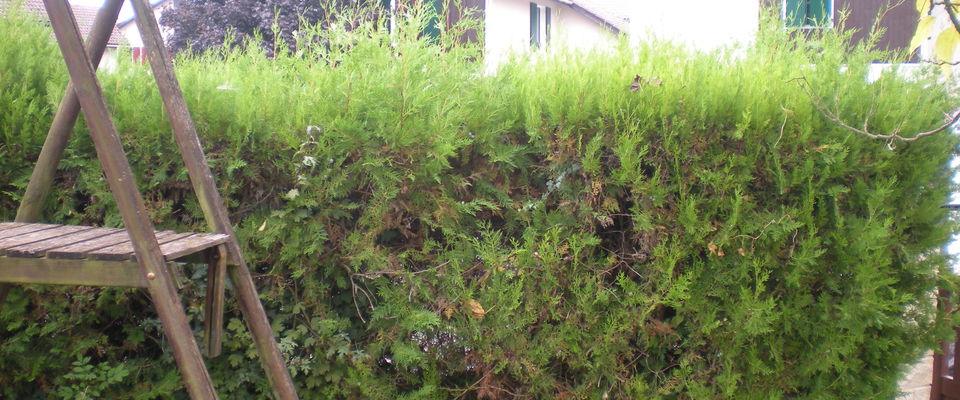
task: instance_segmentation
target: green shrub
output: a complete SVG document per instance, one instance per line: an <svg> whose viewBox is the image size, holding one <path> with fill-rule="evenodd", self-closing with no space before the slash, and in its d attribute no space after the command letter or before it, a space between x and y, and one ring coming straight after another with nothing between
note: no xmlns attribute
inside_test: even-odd
<svg viewBox="0 0 960 400"><path fill-rule="evenodd" d="M844 47L842 34L793 40L777 29L763 32L754 47L700 54L663 43L623 44L609 51L585 54L551 51L509 61L494 74L484 74L475 48L417 39L418 18L391 36L371 24L352 31L309 32L299 53L268 60L254 49L177 59L177 72L278 337L303 398L837 398L892 398L904 366L949 333L950 318L937 312L931 292L953 280L937 250L956 229L941 208L952 188L948 164L958 140L945 133L895 147L847 132L824 118L796 82L803 77L825 103L853 122L869 117L875 130L921 131L935 125L952 100L930 77L908 83L889 73L871 84L864 79L868 61L878 54ZM89 392L105 398L184 398L177 372L145 292L117 289L27 287L15 290L0 312L0 393L8 398L63 396ZM144 67L123 63L116 72L100 78L153 219L162 228L203 229L202 217L176 153L150 73ZM0 24L0 49L24 60L0 63L2 216L10 218L60 91L63 72L54 52L22 50L16 43L47 40L46 32L6 16ZM58 222L116 225L120 222L96 163L86 129L80 127L67 154L47 219ZM207 363L223 398L262 398L269 390L237 310L230 304L223 355ZM205 271L188 265L184 301L198 330ZM8 112L28 97L38 102L30 112Z"/></svg>

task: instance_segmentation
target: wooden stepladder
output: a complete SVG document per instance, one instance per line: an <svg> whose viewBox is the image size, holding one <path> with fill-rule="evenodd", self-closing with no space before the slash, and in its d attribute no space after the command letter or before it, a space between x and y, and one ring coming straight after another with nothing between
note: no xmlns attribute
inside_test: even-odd
<svg viewBox="0 0 960 400"><path fill-rule="evenodd" d="M194 125L181 92L152 10L147 0L131 0L149 61L178 145L211 233L193 233L157 232L148 216L95 74L94 65L98 65L124 0L107 0L97 15L85 48L67 0L44 0L49 19L69 72L71 80L54 120L14 223L0 223L0 282L23 283L142 287L148 290L169 340L188 393L192 399L213 399L217 396L177 293L169 266L173 260L200 256L209 265L204 330L206 351L211 357L220 353L225 279L229 276L276 399L297 399L295 388L280 352L202 150ZM98 156L126 229L117 229L41 224L35 224L76 120L81 110L91 133ZM10 285L0 283L0 302L5 297Z"/></svg>

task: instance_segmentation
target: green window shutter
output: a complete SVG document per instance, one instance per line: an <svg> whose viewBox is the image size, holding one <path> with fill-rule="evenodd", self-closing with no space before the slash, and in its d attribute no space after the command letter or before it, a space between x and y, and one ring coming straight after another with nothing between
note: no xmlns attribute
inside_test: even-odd
<svg viewBox="0 0 960 400"><path fill-rule="evenodd" d="M824 27L829 25L830 17L831 0L807 0L808 4L805 25L810 26Z"/></svg>
<svg viewBox="0 0 960 400"><path fill-rule="evenodd" d="M805 25L805 21L807 17L808 7L808 0L784 0L785 4L785 13L784 17L786 26L791 27L801 27Z"/></svg>
<svg viewBox="0 0 960 400"><path fill-rule="evenodd" d="M550 7L546 7L545 10L545 39L548 45L551 41L551 36L552 14L552 10Z"/></svg>
<svg viewBox="0 0 960 400"><path fill-rule="evenodd" d="M535 3L530 3L530 45L534 47L540 47L540 28L539 30L540 23L539 6Z"/></svg>
<svg viewBox="0 0 960 400"><path fill-rule="evenodd" d="M424 35L434 39L439 39L440 33L440 25L441 21L440 16L443 15L442 10L442 0L423 0L427 5L428 10L433 12L427 24L424 28Z"/></svg>

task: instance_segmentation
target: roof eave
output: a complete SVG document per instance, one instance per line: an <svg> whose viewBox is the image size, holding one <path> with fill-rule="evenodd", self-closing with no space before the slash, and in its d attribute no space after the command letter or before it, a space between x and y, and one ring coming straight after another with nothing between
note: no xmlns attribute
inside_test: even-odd
<svg viewBox="0 0 960 400"><path fill-rule="evenodd" d="M131 23L135 21L135 16L132 16L127 19L116 24L117 28L123 28ZM151 2L150 6L152 7L150 8L155 8L171 0L156 0Z"/></svg>
<svg viewBox="0 0 960 400"><path fill-rule="evenodd" d="M591 11L577 4L570 0L558 0L559 2L577 10L596 22L610 29L615 33L618 34L622 32L621 28L612 23Z"/></svg>

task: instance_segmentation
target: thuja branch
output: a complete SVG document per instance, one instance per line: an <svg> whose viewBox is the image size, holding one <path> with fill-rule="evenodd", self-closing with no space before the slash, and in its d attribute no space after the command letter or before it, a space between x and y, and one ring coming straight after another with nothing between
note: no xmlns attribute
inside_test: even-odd
<svg viewBox="0 0 960 400"><path fill-rule="evenodd" d="M931 130L905 135L901 132L902 122L891 133L882 133L872 132L869 128L869 115L863 120L863 128L857 128L850 125L843 121L840 117L839 110L831 110L815 95L806 78L798 78L799 84L810 99L816 110L828 120L840 127L851 132L876 140L885 140L891 143L895 141L908 142L913 142L925 137L933 135L948 129L960 119L960 111L956 111L952 115L948 113L944 113L945 119L945 123Z"/></svg>

